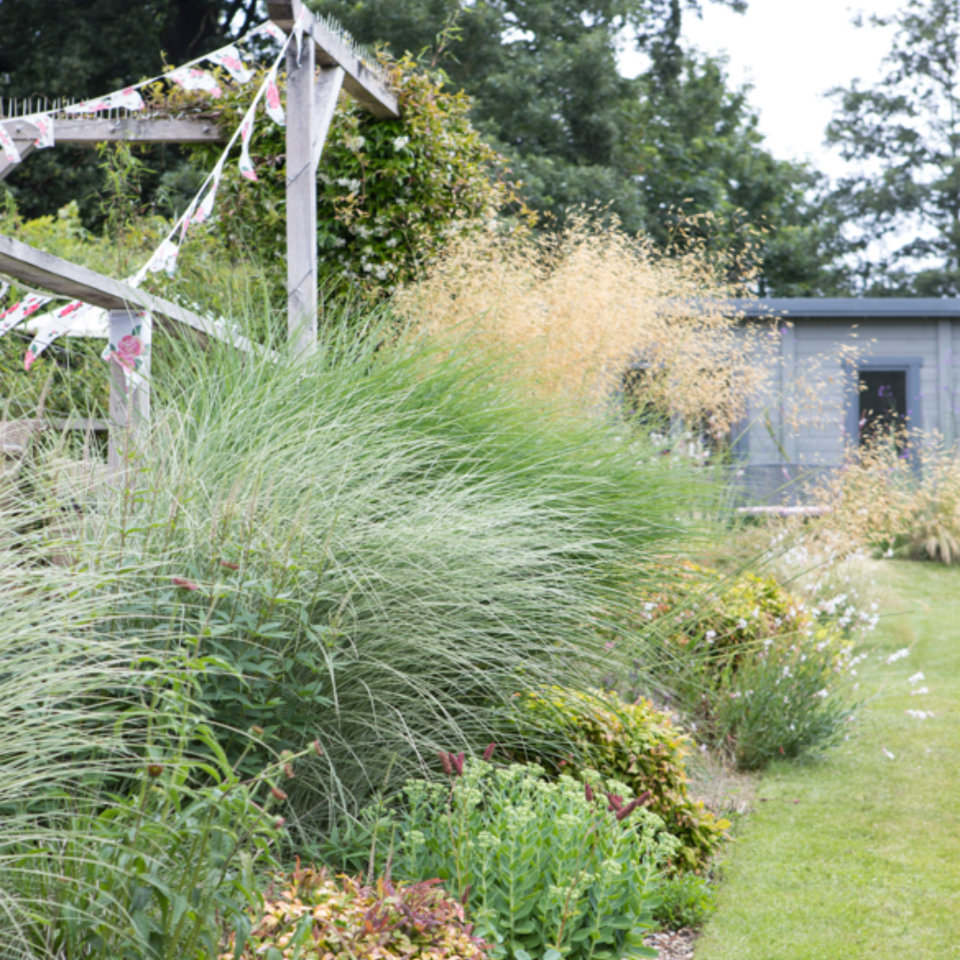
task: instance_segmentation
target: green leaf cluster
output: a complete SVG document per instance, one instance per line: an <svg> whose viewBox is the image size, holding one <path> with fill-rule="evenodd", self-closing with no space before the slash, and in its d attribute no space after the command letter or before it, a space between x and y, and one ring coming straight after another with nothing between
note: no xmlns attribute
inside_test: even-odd
<svg viewBox="0 0 960 960"><path fill-rule="evenodd" d="M470 230L495 228L498 214L515 199L502 158L482 140L469 119L470 99L462 92L452 93L441 74L424 72L409 57L382 61L401 105L401 119L377 119L344 93L339 100L318 171L318 252L322 278L331 290L389 292L435 258L448 240ZM231 163L219 190L214 228L230 245L243 244L265 263L277 265L278 290L286 280L282 261L285 256L286 179L284 130L265 117L257 126L250 151L259 176L255 185L242 178ZM263 76L242 88L225 84L224 98L216 104L219 122L227 130L235 129ZM212 168L220 152L218 146L193 147L193 161L205 169ZM158 88L154 92L154 103L170 106L183 100L182 94Z"/></svg>
<svg viewBox="0 0 960 960"><path fill-rule="evenodd" d="M609 809L604 789L631 798L629 785L591 775L595 799L586 799L584 784L566 775L549 782L542 767L532 764L497 768L481 760L468 760L461 776L444 783L411 780L405 788L405 806L387 815L380 826L381 836L392 837L394 872L411 880L437 877L466 901L470 917L493 947L492 957L592 960L650 956L642 945L643 933L651 927L659 869L674 853L679 843L666 832L662 819L641 806L620 822Z"/></svg>
<svg viewBox="0 0 960 960"><path fill-rule="evenodd" d="M535 742L569 743L575 750L559 760L558 769L583 776L589 769L627 785L635 796L651 790L648 808L664 820L667 830L681 842L670 863L674 870L698 871L723 843L729 823L718 818L689 796L685 760L693 747L691 739L675 727L670 718L644 698L628 704L614 693L587 694L556 688L529 693L519 701L518 721Z"/></svg>

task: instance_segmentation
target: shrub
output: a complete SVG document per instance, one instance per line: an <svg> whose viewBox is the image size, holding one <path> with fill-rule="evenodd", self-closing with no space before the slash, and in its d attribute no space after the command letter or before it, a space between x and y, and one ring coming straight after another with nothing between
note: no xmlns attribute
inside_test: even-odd
<svg viewBox="0 0 960 960"><path fill-rule="evenodd" d="M654 918L664 928L670 930L700 927L716 909L716 899L715 892L706 878L695 874L674 875L661 881L657 891L661 901L659 906L654 910Z"/></svg>
<svg viewBox="0 0 960 960"><path fill-rule="evenodd" d="M552 687L521 697L518 718L528 738L552 748L554 768L577 776L593 769L602 776L627 784L635 796L650 790L649 809L663 819L667 830L681 842L671 864L676 870L699 870L724 841L729 822L717 818L689 796L685 760L693 745L691 740L674 726L670 718L643 698L632 704L623 702L615 693L584 694ZM573 745L574 752L557 758L557 742Z"/></svg>
<svg viewBox="0 0 960 960"><path fill-rule="evenodd" d="M433 880L407 885L380 878L372 887L348 877L334 879L324 871L299 868L288 876L277 876L266 895L264 908L241 950L237 947L235 935L231 936L219 960L292 957L345 960L376 960L381 957L400 956L414 960L468 960L486 957L487 947L482 939L472 935L472 925L465 922L462 905L444 893Z"/></svg>
<svg viewBox="0 0 960 960"><path fill-rule="evenodd" d="M643 797L631 798L630 786L593 776L591 788L565 775L550 783L539 766L515 764L499 770L482 760L463 761L463 754L446 759L451 771L450 784L413 781L405 789L406 805L385 819L379 832L392 840L394 869L400 876L415 879L438 877L463 899L482 936L492 944L491 956L514 958L564 956L572 960L654 956L642 946L643 932L651 927L658 869L673 855L679 843L666 832L662 819L642 807Z"/></svg>
<svg viewBox="0 0 960 960"><path fill-rule="evenodd" d="M469 748L488 741L511 694L532 682L585 686L603 655L594 636L625 598L606 572L620 558L670 550L687 491L684 472L646 454L647 446L514 395L494 363L417 339L390 344L374 321L367 336L328 327L311 356L297 359L277 344L279 362L182 344L176 388L154 383L155 425L136 459L137 491L104 501L86 516L84 561L105 571L129 569L137 584L137 599L118 596L114 610L124 631L145 637L164 629L169 642L217 659L200 693L233 761L247 746L229 734L257 724L273 736L277 748L294 750L318 736L325 750L292 790L302 830L327 829L330 815L344 808L354 811L380 789L397 790L443 742ZM266 759L254 751L242 760L254 774Z"/></svg>

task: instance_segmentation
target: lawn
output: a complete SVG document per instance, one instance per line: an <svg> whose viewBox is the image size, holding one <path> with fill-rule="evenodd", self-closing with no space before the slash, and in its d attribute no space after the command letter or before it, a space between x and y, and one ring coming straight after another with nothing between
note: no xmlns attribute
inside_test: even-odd
<svg viewBox="0 0 960 960"><path fill-rule="evenodd" d="M758 783L757 803L725 865L718 910L696 946L696 960L928 960L960 957L960 666L960 571L929 564L890 562L882 565L880 576L889 589L887 616L867 643L870 659L862 665L860 693L869 698L847 742L819 763L774 765ZM935 717L921 720L905 714L907 710L933 711ZM910 654L888 665L886 657L905 646ZM920 671L925 675L911 687L907 679ZM929 687L927 695L911 695L910 690Z"/></svg>

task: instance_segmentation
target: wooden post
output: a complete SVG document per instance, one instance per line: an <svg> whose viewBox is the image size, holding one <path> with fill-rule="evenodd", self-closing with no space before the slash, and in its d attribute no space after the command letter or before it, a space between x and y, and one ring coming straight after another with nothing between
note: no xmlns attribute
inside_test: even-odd
<svg viewBox="0 0 960 960"><path fill-rule="evenodd" d="M298 353L310 349L317 339L317 206L316 169L313 158L316 128L315 47L307 35L298 56L297 43L291 42L287 52L286 203L288 278L288 337L297 344Z"/></svg>
<svg viewBox="0 0 960 960"><path fill-rule="evenodd" d="M135 328L139 327L138 335L140 368L134 374L113 356L109 362L109 374L110 378L108 470L113 477L126 472L135 450L136 438L142 426L150 419L150 361L152 320L149 315L125 310L110 310L108 314L110 345L123 349L123 339L134 335Z"/></svg>

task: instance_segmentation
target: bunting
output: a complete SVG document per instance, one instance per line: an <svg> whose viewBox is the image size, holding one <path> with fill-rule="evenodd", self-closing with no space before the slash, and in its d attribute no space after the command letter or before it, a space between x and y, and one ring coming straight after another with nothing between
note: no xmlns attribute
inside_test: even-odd
<svg viewBox="0 0 960 960"><path fill-rule="evenodd" d="M223 171L225 157L221 157L211 174L211 184L201 202L197 205L196 210L188 220L189 224L202 224L211 216Z"/></svg>
<svg viewBox="0 0 960 960"><path fill-rule="evenodd" d="M223 48L208 55L207 59L217 65L223 67L238 84L246 84L254 76L253 71L244 64L238 51L232 45Z"/></svg>
<svg viewBox="0 0 960 960"><path fill-rule="evenodd" d="M285 113L281 100L277 80L277 64L275 64L267 78L265 94L265 110L272 120L280 126L284 128L286 122Z"/></svg>
<svg viewBox="0 0 960 960"><path fill-rule="evenodd" d="M38 128L39 135L35 142L35 146L40 149L49 148L55 146L54 127L54 122L53 117L45 114L41 114L31 116L27 118L31 122Z"/></svg>
<svg viewBox="0 0 960 960"><path fill-rule="evenodd" d="M138 87L127 87L120 91L66 107L63 112L70 114L78 114L97 113L116 108L122 108L135 111L142 110L146 107Z"/></svg>
<svg viewBox="0 0 960 960"><path fill-rule="evenodd" d="M0 147L2 147L3 154L6 159L13 164L17 164L21 162L21 156L12 139L2 124L0 124Z"/></svg>
<svg viewBox="0 0 960 960"><path fill-rule="evenodd" d="M50 320L41 326L28 348L24 358L24 368L28 372L35 361L46 348L60 336L64 334L80 320L99 308L86 305L81 301L75 300L50 313Z"/></svg>
<svg viewBox="0 0 960 960"><path fill-rule="evenodd" d="M212 75L202 70L194 68L179 68L167 74L167 78L187 91L200 91L208 93L215 98L219 98L222 94L222 90Z"/></svg>
<svg viewBox="0 0 960 960"><path fill-rule="evenodd" d="M11 330L48 303L52 301L54 297L46 297L31 293L0 315L0 337Z"/></svg>
<svg viewBox="0 0 960 960"><path fill-rule="evenodd" d="M258 179L249 152L249 146L253 131L254 119L254 111L257 105L255 100L254 103L242 121L240 129L241 135L241 155L239 161L239 170L242 176L255 183Z"/></svg>

